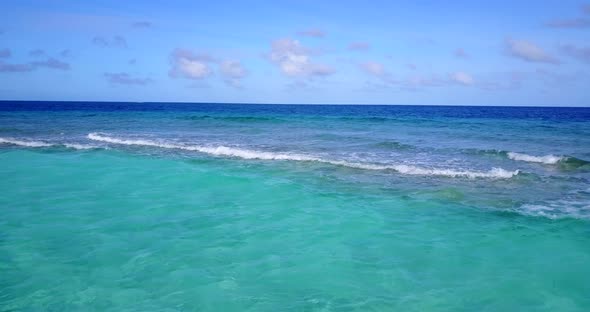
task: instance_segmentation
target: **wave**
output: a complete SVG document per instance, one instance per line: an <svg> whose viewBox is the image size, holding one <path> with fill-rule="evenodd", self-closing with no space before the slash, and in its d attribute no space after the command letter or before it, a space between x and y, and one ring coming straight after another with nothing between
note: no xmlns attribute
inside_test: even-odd
<svg viewBox="0 0 590 312"><path fill-rule="evenodd" d="M79 150L98 149L102 147L86 144L70 143L66 143L62 145L66 147L66 148L70 148L78 150Z"/></svg>
<svg viewBox="0 0 590 312"><path fill-rule="evenodd" d="M558 165L562 169L567 170L584 168L590 166L590 162L585 160L570 156L558 156L554 155L536 156L529 155L522 153L511 152L507 152L506 155L509 159L534 163L540 163L550 165Z"/></svg>
<svg viewBox="0 0 590 312"><path fill-rule="evenodd" d="M556 164L561 161L562 161L568 158L564 156L547 155L543 156L534 156L522 153L511 152L507 152L506 154L508 158L513 160L537 163L550 164Z"/></svg>
<svg viewBox="0 0 590 312"><path fill-rule="evenodd" d="M550 165L557 165L563 169L576 169L581 167L590 166L590 161L588 161L571 156L565 155L551 155L536 156L523 153L499 150L491 149L486 150L470 149L465 149L464 152L470 154L482 155L501 156L516 161L520 161L532 163L536 163Z"/></svg>
<svg viewBox="0 0 590 312"><path fill-rule="evenodd" d="M47 142L35 141L26 141L14 139L0 138L0 143L9 144L28 147L49 147L53 146L53 144L45 143Z"/></svg>
<svg viewBox="0 0 590 312"><path fill-rule="evenodd" d="M539 216L554 219L572 218L581 219L590 219L590 202L581 200L570 200L562 199L557 201L535 204L526 204L521 206L518 210L519 213L531 216Z"/></svg>
<svg viewBox="0 0 590 312"><path fill-rule="evenodd" d="M0 138L0 144L10 144L20 146L33 148L52 147L64 147L72 149L80 150L95 149L100 147L93 145L73 143L55 144L45 142L41 141L22 140L7 138Z"/></svg>
<svg viewBox="0 0 590 312"><path fill-rule="evenodd" d="M298 161L317 162L365 170L390 170L407 175L439 176L454 177L479 178L499 178L501 179L510 178L518 174L520 170L510 171L500 168L494 168L488 171L475 171L432 168L421 167L401 164L395 165L391 165L364 163L325 159L318 157L299 154L267 152L223 146L212 147L208 146L178 144L174 143L141 139L125 139L107 136L102 134L95 133L91 133L86 136L91 140L114 144L127 145L145 146L201 152L209 155L235 157L244 159L271 160L283 160Z"/></svg>
<svg viewBox="0 0 590 312"><path fill-rule="evenodd" d="M560 163L561 166L565 169L571 169L586 168L590 168L590 161L588 161L574 157L569 156L561 162Z"/></svg>

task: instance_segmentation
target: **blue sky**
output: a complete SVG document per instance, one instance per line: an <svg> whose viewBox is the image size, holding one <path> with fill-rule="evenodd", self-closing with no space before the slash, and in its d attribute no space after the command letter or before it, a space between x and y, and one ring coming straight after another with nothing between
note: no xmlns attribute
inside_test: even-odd
<svg viewBox="0 0 590 312"><path fill-rule="evenodd" d="M374 104L590 106L590 2L574 1L415 1L130 1L7 0L0 3L0 100L154 101L193 102Z"/></svg>

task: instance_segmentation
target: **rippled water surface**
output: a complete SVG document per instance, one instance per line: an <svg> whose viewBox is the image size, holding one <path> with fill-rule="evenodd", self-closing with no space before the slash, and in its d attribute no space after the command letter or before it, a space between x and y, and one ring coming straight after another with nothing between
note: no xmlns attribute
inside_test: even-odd
<svg viewBox="0 0 590 312"><path fill-rule="evenodd" d="M588 311L590 307L590 108L546 108L264 105L0 102L0 311L459 311Z"/></svg>

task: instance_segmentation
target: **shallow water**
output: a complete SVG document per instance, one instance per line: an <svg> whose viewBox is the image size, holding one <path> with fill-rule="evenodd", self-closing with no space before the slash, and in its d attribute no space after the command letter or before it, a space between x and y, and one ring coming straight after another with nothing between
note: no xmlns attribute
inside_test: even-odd
<svg viewBox="0 0 590 312"><path fill-rule="evenodd" d="M7 311L33 310L158 311L390 311L507 310L584 311L590 309L590 165L590 109L521 108L246 105L19 103L0 103L0 209L0 307Z"/></svg>

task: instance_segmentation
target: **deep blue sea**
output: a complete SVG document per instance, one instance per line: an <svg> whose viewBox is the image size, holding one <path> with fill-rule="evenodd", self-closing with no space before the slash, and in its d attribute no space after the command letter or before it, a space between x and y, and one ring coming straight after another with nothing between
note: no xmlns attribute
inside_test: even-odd
<svg viewBox="0 0 590 312"><path fill-rule="evenodd" d="M403 106L204 104L170 103L16 102L0 102L0 311L590 311L590 108Z"/></svg>

